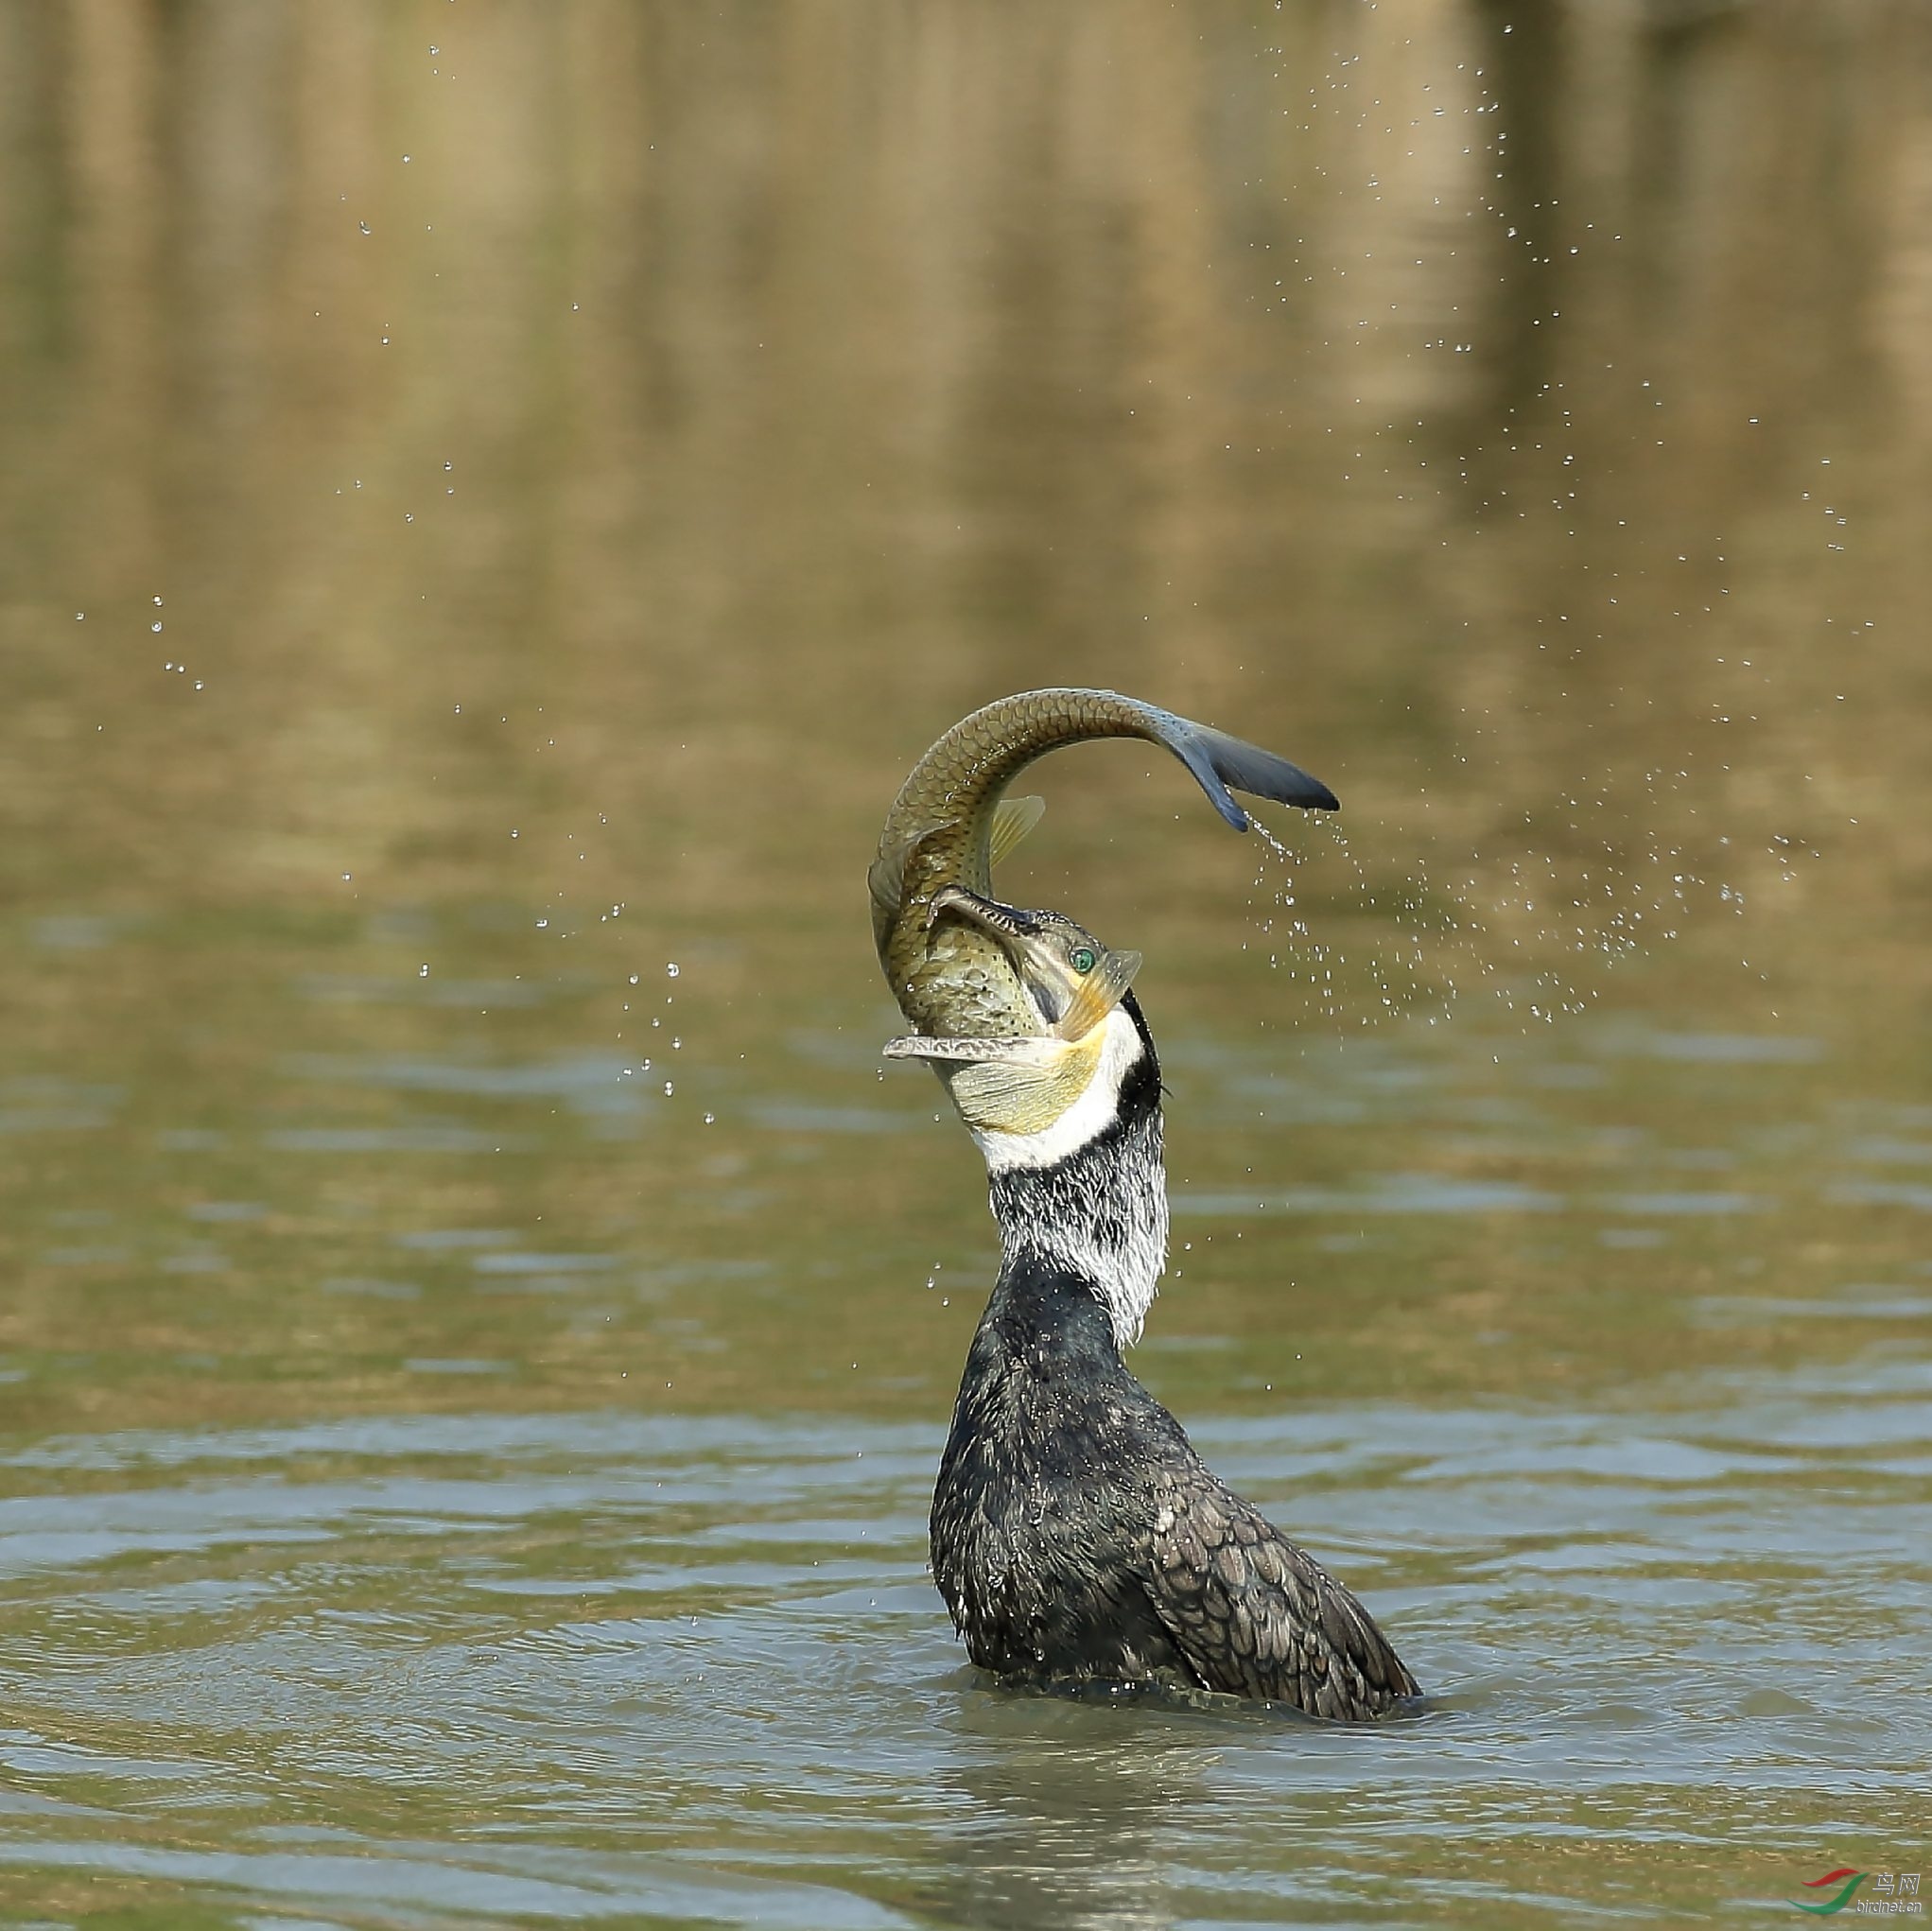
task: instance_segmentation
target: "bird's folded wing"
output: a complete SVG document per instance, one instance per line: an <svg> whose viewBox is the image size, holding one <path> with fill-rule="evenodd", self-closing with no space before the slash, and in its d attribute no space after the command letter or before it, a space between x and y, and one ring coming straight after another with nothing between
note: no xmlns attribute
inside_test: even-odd
<svg viewBox="0 0 1932 1931"><path fill-rule="evenodd" d="M1343 1586L1244 1502L1201 1472L1176 1478L1158 1499L1149 1590L1157 1613L1190 1666L1208 1688L1293 1703L1314 1716L1355 1721L1383 1712L1418 1694L1417 1684L1375 1624Z"/></svg>

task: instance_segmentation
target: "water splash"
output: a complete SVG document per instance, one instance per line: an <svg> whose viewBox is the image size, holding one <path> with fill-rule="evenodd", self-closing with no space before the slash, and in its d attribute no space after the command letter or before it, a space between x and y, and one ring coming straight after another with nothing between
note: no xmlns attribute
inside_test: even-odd
<svg viewBox="0 0 1932 1931"><path fill-rule="evenodd" d="M1742 916L1747 896L1736 884L1705 877L1682 845L1654 831L1642 835L1633 853L1605 841L1602 859L1584 863L1553 852L1526 853L1488 861L1474 850L1455 877L1436 879L1427 856L1412 852L1405 868L1373 879L1338 824L1325 819L1310 823L1347 869L1320 888L1333 916L1317 917L1317 925L1346 927L1349 944L1318 933L1297 903L1297 880L1322 861L1314 852L1299 856L1257 822L1264 850L1253 890L1272 896L1272 909L1255 905L1270 967L1305 985L1308 1015L1352 1031L1401 1022L1443 1023L1474 996L1492 1001L1526 1029L1587 1011L1599 1000L1602 974L1680 935L1688 919L1706 907ZM1795 876L1785 857L1784 878Z"/></svg>

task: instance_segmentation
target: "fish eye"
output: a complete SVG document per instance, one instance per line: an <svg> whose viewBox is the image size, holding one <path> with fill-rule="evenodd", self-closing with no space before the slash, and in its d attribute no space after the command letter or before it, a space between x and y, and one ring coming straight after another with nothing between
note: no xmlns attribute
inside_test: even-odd
<svg viewBox="0 0 1932 1931"><path fill-rule="evenodd" d="M1071 952L1070 962L1076 974L1086 975L1093 969L1097 962L1096 955L1092 948L1086 947L1078 947Z"/></svg>

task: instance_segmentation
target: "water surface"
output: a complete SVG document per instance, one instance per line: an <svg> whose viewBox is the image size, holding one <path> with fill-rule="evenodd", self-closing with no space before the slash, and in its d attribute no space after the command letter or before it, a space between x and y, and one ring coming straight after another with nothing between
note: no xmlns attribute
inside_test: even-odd
<svg viewBox="0 0 1932 1931"><path fill-rule="evenodd" d="M1107 9L492 7L14 10L0 22L0 1924L80 1926L1530 1924L1775 1921L1826 1870L1922 1873L1932 1755L1932 1109L1927 478L1932 476L1932 47L1914 8ZM918 750L974 703L1044 681L1113 684L1276 745L1335 785L1343 818L1233 840L1165 759L1108 745L1040 768L1051 811L1002 883L1149 953L1140 985L1169 1084L1174 1262L1135 1364L1219 1468L1360 1591L1434 1696L1418 1719L1349 1732L1229 1704L1006 1694L967 1669L924 1568L924 1518L956 1377L995 1258L979 1162L920 1069L893 1068L862 881L884 808Z"/></svg>

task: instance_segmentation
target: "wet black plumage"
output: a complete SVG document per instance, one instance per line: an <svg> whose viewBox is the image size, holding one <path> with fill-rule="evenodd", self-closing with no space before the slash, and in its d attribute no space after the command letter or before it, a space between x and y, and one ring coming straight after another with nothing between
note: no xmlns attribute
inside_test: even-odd
<svg viewBox="0 0 1932 1931"><path fill-rule="evenodd" d="M1137 1003L1123 1001L1144 1049L1123 1078L1112 1116L1094 1137L1050 1164L994 1169L991 1198L1002 1234L1003 1264L968 1356L934 1497L931 1527L933 1574L974 1662L1000 1675L1036 1679L1158 1680L1285 1701L1319 1717L1355 1721L1383 1714L1418 1694L1416 1681L1350 1592L1208 1470L1176 1420L1124 1366L1120 1343L1122 1291L1107 1270L1135 1264L1135 1244L1165 1234L1157 1059Z"/></svg>

